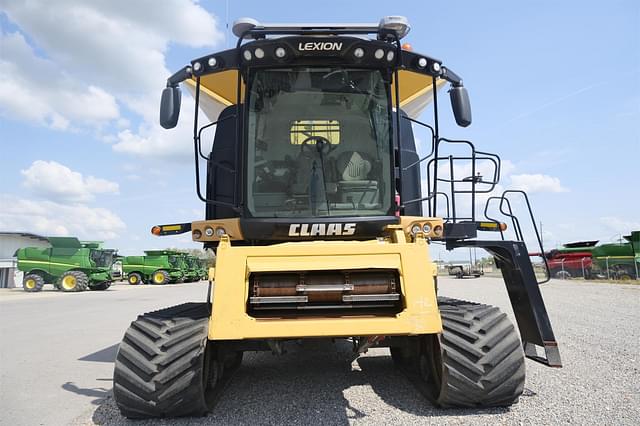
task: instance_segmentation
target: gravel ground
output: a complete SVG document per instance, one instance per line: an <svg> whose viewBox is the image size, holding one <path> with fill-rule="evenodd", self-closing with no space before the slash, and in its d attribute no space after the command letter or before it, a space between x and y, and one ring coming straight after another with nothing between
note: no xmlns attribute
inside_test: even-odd
<svg viewBox="0 0 640 426"><path fill-rule="evenodd" d="M145 425L180 424L189 425L212 424L454 424L556 424L560 423L634 425L640 424L640 376L639 365L640 334L638 327L640 300L640 286L580 283L553 281L542 288L560 348L565 368L553 369L527 360L527 385L519 403L508 409L438 410L424 400L394 367L386 349L374 349L356 361L350 362L350 348L348 344L313 341L291 345L287 354L280 356L263 353L247 353L243 364L213 413L207 417L176 420L131 422L121 417L110 395L100 400L98 406L74 422L78 424L117 425L126 424ZM501 280L492 278L454 280L445 278L440 280L441 294L498 305L511 314L509 302Z"/></svg>
<svg viewBox="0 0 640 426"><path fill-rule="evenodd" d="M519 403L508 409L472 410L441 410L432 408L394 367L386 349L375 349L352 363L349 345L342 342L309 341L291 345L284 356L274 356L269 353L250 353L212 414L208 417L160 421L132 422L121 417L111 397L113 362L118 343L129 322L139 313L192 300L203 300L207 290L204 283L183 284L160 287L119 285L107 291L64 294L52 290L32 295L16 290L0 290L0 391L3 396L0 406L0 425L96 425L284 424L553 424L557 423L631 425L640 424L640 332L638 326L640 307L640 286L554 281L542 287L565 367L555 370L527 360L527 385ZM502 280L493 278L457 280L440 278L440 290L443 295L494 304L510 313L510 306Z"/></svg>

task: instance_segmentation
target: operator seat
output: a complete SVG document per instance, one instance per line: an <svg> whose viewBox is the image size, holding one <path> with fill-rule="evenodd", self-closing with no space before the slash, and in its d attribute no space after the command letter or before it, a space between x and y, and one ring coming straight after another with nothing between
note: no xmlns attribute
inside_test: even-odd
<svg viewBox="0 0 640 426"><path fill-rule="evenodd" d="M368 154L356 151L345 151L338 156L336 163L339 179L337 183L340 202L351 204L357 206L361 205L365 207L379 205L379 198L378 181L370 179L374 163Z"/></svg>

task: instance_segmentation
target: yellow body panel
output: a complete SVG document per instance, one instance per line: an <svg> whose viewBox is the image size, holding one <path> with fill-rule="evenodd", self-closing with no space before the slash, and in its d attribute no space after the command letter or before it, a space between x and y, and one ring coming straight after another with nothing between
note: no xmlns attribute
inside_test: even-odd
<svg viewBox="0 0 640 426"><path fill-rule="evenodd" d="M267 246L231 246L229 239L224 236L218 248L214 290L212 294L213 314L210 320L209 339L214 340L319 337L338 337L380 335L409 335L441 333L442 326L435 293L434 278L436 271L435 264L430 261L427 242L422 238L416 238L416 242L405 242L403 231L399 228L392 239L361 242L357 241L323 241L286 243ZM405 304L404 309L396 315L377 316L369 315L354 316L353 312L341 317L259 318L254 318L246 313L249 287L249 273L254 272L352 269L366 269L370 268L390 268L398 270L402 297Z"/></svg>

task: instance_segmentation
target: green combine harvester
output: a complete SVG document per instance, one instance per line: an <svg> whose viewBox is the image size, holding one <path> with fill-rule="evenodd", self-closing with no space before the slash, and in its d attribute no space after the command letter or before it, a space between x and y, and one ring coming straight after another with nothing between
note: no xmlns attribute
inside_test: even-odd
<svg viewBox="0 0 640 426"><path fill-rule="evenodd" d="M591 252L593 265L593 269L603 278L610 278L622 280L640 279L640 230L631 232L631 234L623 237L627 242L602 244L595 247Z"/></svg>
<svg viewBox="0 0 640 426"><path fill-rule="evenodd" d="M200 274L201 279L206 281L209 277L209 269L207 260L198 258L198 270Z"/></svg>
<svg viewBox="0 0 640 426"><path fill-rule="evenodd" d="M116 250L102 248L102 242L82 242L74 237L48 237L51 248L29 247L17 249L18 269L24 272L23 289L27 292L37 292L42 290L45 284L52 284L59 290L66 292L76 292L89 290L105 290L109 288L113 280L112 273L112 267Z"/></svg>
<svg viewBox="0 0 640 426"><path fill-rule="evenodd" d="M136 285L144 283L148 283L160 285L179 282L184 278L186 266L183 257L183 253L171 250L149 250L144 252L145 256L127 256L122 259L122 270L130 285Z"/></svg>
<svg viewBox="0 0 640 426"><path fill-rule="evenodd" d="M185 253L185 259L187 267L187 271L185 275L185 282L193 282L202 280L207 278L207 273L206 269L201 261L198 257L191 255Z"/></svg>

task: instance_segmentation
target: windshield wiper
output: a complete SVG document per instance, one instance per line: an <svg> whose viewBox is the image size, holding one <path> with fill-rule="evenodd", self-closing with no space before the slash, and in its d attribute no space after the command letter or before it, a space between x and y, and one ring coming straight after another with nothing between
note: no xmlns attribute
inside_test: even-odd
<svg viewBox="0 0 640 426"><path fill-rule="evenodd" d="M328 198L327 186L326 181L326 176L324 162L323 145L323 141L319 140L316 143L316 147L319 154L321 165L322 177L324 193L326 203L327 211L327 216L331 216L330 205Z"/></svg>
<svg viewBox="0 0 640 426"><path fill-rule="evenodd" d="M319 178L316 168L316 162L314 159L312 166L309 187L310 208L313 216L318 216L317 206L319 201L318 198L319 193L318 182ZM324 162L323 141L317 139L316 144L316 149L320 159L322 178L322 182L327 211L327 216L331 216L330 204L328 198L326 176Z"/></svg>

